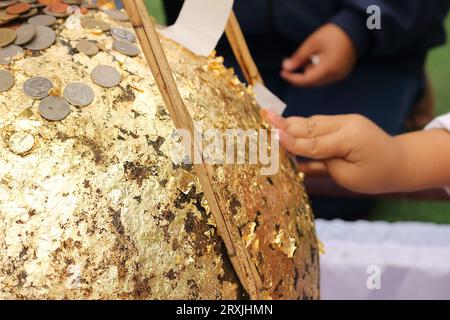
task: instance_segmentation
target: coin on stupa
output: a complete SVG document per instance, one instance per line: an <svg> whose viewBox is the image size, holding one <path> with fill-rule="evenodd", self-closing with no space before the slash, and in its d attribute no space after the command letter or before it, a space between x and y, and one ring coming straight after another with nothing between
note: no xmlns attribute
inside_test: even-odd
<svg viewBox="0 0 450 320"><path fill-rule="evenodd" d="M48 27L40 25L36 26L36 34L32 41L26 44L25 43L25 48L31 50L41 50L45 49L49 47L54 43L56 39L56 35L55 31Z"/></svg>
<svg viewBox="0 0 450 320"><path fill-rule="evenodd" d="M16 38L16 33L14 30L6 28L0 28L0 47L4 47L14 42Z"/></svg>
<svg viewBox="0 0 450 320"><path fill-rule="evenodd" d="M96 67L95 67L91 73L91 76L94 82L99 85L103 87L109 88L112 87L119 85L121 81L121 76L119 72L114 68L110 66L104 65L100 65Z"/></svg>
<svg viewBox="0 0 450 320"><path fill-rule="evenodd" d="M21 14L20 17L22 19L26 19L34 16L38 14L38 9L36 8L31 8L29 11L24 14Z"/></svg>
<svg viewBox="0 0 450 320"><path fill-rule="evenodd" d="M44 118L50 121L59 121L65 119L70 113L70 106L64 98L56 96L48 96L41 101L38 108L40 114Z"/></svg>
<svg viewBox="0 0 450 320"><path fill-rule="evenodd" d="M48 79L44 77L33 77L29 79L23 84L23 91L30 97L34 99L42 99L48 96L49 92L53 87L53 86L52 82Z"/></svg>
<svg viewBox="0 0 450 320"><path fill-rule="evenodd" d="M95 97L94 92L91 87L83 83L77 82L73 82L67 84L64 90L63 95L67 102L75 106L82 107L86 106L92 103Z"/></svg>
<svg viewBox="0 0 450 320"><path fill-rule="evenodd" d="M0 9L2 9L12 5L18 2L17 0L8 0L6 1L0 1Z"/></svg>
<svg viewBox="0 0 450 320"><path fill-rule="evenodd" d="M1 24L5 24L19 17L19 15L13 15L6 13L6 10L2 9L4 10L0 10L0 22Z"/></svg>
<svg viewBox="0 0 450 320"><path fill-rule="evenodd" d="M0 64L5 65L5 64L9 64L13 61L14 57L19 56L17 55L23 54L23 50L20 46L14 45L10 45L0 49Z"/></svg>
<svg viewBox="0 0 450 320"><path fill-rule="evenodd" d="M88 56L92 56L96 55L99 51L99 47L93 42L88 40L82 40L77 43L76 48L80 53L83 53L87 55Z"/></svg>
<svg viewBox="0 0 450 320"><path fill-rule="evenodd" d="M98 29L104 32L106 32L110 30L110 25L104 21L92 18L85 18L81 20L81 24L83 28L88 29Z"/></svg>
<svg viewBox="0 0 450 320"><path fill-rule="evenodd" d="M33 135L27 132L23 131L19 132L17 132L11 135L8 142L9 147L11 151L18 155L23 155L27 153L34 147L35 141Z"/></svg>
<svg viewBox="0 0 450 320"><path fill-rule="evenodd" d="M61 12L63 13L57 12L52 12L49 7L45 7L42 11L44 14L52 16L59 18L65 18L69 16L70 14L66 12Z"/></svg>
<svg viewBox="0 0 450 320"><path fill-rule="evenodd" d="M70 6L67 4L59 2L54 2L56 3L52 3L49 7L49 10L54 13L66 13L67 9Z"/></svg>
<svg viewBox="0 0 450 320"><path fill-rule="evenodd" d="M111 33L112 37L116 40L124 40L130 42L135 42L136 40L136 38L133 32L130 31L122 28L114 27L115 28L111 28Z"/></svg>
<svg viewBox="0 0 450 320"><path fill-rule="evenodd" d="M21 2L17 3L7 7L6 12L13 15L16 14L22 14L30 10L31 8L30 4L26 3L19 3Z"/></svg>
<svg viewBox="0 0 450 320"><path fill-rule="evenodd" d="M104 10L105 13L113 19L119 21L128 21L129 19L128 15L125 13L119 10Z"/></svg>
<svg viewBox="0 0 450 320"><path fill-rule="evenodd" d="M54 25L57 21L57 20L54 16L44 15L37 15L28 19L28 23L36 26L40 25L41 26L50 26Z"/></svg>
<svg viewBox="0 0 450 320"><path fill-rule="evenodd" d="M114 40L113 43L113 48L117 51L123 54L128 56L133 57L137 56L140 52L140 49L135 45L130 42L122 40Z"/></svg>
<svg viewBox="0 0 450 320"><path fill-rule="evenodd" d="M5 70L0 70L0 92L3 92L8 90L12 88L15 82L15 79L13 75L9 72Z"/></svg>
<svg viewBox="0 0 450 320"><path fill-rule="evenodd" d="M23 25L19 27L16 31L17 36L14 42L15 45L23 45L29 42L33 39L36 34L36 27L32 25L28 24L23 24Z"/></svg>

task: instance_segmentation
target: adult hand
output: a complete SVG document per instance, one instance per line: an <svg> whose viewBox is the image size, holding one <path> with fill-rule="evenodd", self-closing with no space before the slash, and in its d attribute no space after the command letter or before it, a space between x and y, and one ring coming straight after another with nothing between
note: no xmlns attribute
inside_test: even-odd
<svg viewBox="0 0 450 320"><path fill-rule="evenodd" d="M343 29L333 23L328 23L320 28L309 37L299 48L294 55L283 62L281 76L290 83L296 86L311 87L327 85L342 80L350 74L356 64L357 58L357 51L351 39ZM317 56L319 61L311 62L312 56ZM301 68L305 69L303 73L297 71Z"/></svg>

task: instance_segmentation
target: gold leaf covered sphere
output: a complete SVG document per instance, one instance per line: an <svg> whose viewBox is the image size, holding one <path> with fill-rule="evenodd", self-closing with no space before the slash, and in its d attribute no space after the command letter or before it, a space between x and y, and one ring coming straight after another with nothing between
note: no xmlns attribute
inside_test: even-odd
<svg viewBox="0 0 450 320"><path fill-rule="evenodd" d="M0 93L0 299L230 299L245 298L245 293L233 269L194 172L190 166L174 164L171 159L173 125L143 56L127 57L113 50L111 35L66 26L67 21L57 26L57 42L48 49L34 52L26 51L11 63L8 71L15 76L15 84L10 90ZM260 175L258 165L214 165L215 175L214 182L219 198L236 224L262 282L262 297L269 299L314 299L319 297L319 255L312 214L302 180L291 160L282 151L279 172L271 177ZM196 56L173 42L163 39L163 45L183 99L194 121L201 122L205 128L228 129L232 128L259 129L267 126L259 116L257 106L248 89L236 79L232 72L224 68L220 58ZM34 76L44 76L53 82L50 96L62 96L65 86L73 81L90 85L95 95L94 101L86 107L71 106L71 113L62 121L47 121L38 112L39 101L26 96L22 88L25 81ZM113 66L121 75L120 86L105 88L95 84L89 74L98 65ZM74 50L81 39L95 40L102 50L91 57ZM133 30L128 23L114 21L100 11L94 15L114 26Z"/></svg>

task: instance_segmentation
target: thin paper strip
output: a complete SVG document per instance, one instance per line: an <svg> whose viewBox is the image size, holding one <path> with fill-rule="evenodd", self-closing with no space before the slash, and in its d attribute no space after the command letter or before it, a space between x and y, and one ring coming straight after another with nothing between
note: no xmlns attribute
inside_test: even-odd
<svg viewBox="0 0 450 320"><path fill-rule="evenodd" d="M260 83L254 84L253 90L255 94L255 98L261 108L268 109L277 114L282 115L287 106L283 101L270 91L267 87Z"/></svg>
<svg viewBox="0 0 450 320"><path fill-rule="evenodd" d="M198 55L207 56L214 50L223 34L234 3L234 0L185 0L183 7L175 24L165 28L158 28L158 32L182 45Z"/></svg>

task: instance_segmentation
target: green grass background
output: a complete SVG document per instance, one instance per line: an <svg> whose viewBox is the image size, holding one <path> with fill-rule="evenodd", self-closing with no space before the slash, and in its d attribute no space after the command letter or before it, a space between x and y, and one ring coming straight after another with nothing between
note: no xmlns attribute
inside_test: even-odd
<svg viewBox="0 0 450 320"><path fill-rule="evenodd" d="M450 202L426 202L406 200L381 200L369 218L370 220L401 221L414 221L431 222L443 224L450 224ZM427 69L431 78L437 99L436 115L450 112L450 40L447 45L433 50L430 54L428 60ZM165 23L164 14L161 0L146 0L150 13L156 18L159 23ZM448 35L450 35L450 15L446 23Z"/></svg>

